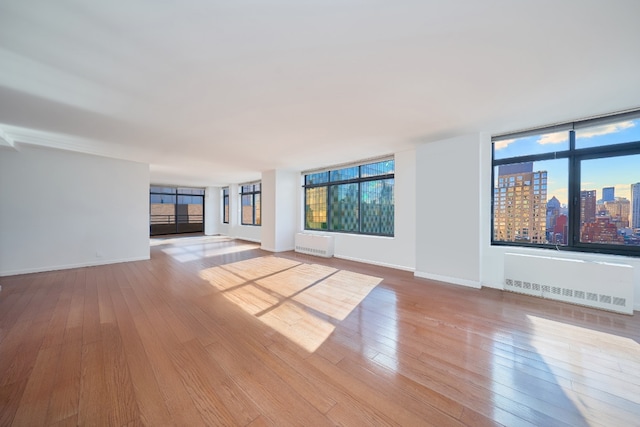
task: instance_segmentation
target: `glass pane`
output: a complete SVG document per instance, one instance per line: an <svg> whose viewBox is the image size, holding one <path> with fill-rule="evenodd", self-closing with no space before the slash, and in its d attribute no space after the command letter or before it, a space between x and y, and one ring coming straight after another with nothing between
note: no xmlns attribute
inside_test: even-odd
<svg viewBox="0 0 640 427"><path fill-rule="evenodd" d="M193 223L203 223L203 196L178 196L178 203L176 207L177 222L182 224Z"/></svg>
<svg viewBox="0 0 640 427"><path fill-rule="evenodd" d="M171 204L171 205L175 204L176 200L176 196L169 195L155 194L151 194L150 197L150 202L153 204Z"/></svg>
<svg viewBox="0 0 640 427"><path fill-rule="evenodd" d="M364 179L364 177L368 177L381 175L394 173L394 159L385 161L369 164L361 166L361 175Z"/></svg>
<svg viewBox="0 0 640 427"><path fill-rule="evenodd" d="M319 172L321 173L316 173L310 174L305 176L305 185L319 184L326 183L328 182L329 178L329 172Z"/></svg>
<svg viewBox="0 0 640 427"><path fill-rule="evenodd" d="M150 197L150 233L153 235L175 233L176 231L176 204L175 206L176 196L151 194Z"/></svg>
<svg viewBox="0 0 640 427"><path fill-rule="evenodd" d="M176 193L176 189L175 188L167 187L161 187L153 186L151 187L150 188L150 192L153 193L163 193L174 194Z"/></svg>
<svg viewBox="0 0 640 427"><path fill-rule="evenodd" d="M569 149L569 131L564 131L535 135L522 137L518 138L497 140L493 142L494 150L494 159L504 159L519 156L539 154L561 151Z"/></svg>
<svg viewBox="0 0 640 427"><path fill-rule="evenodd" d="M306 198L305 215L305 229L326 230L327 228L327 195L328 187L317 187L315 188L309 188L305 189Z"/></svg>
<svg viewBox="0 0 640 427"><path fill-rule="evenodd" d="M241 188L241 193L249 193L253 192L253 185L243 185Z"/></svg>
<svg viewBox="0 0 640 427"><path fill-rule="evenodd" d="M204 195L204 189L192 188L178 188L177 190L178 194L183 194L200 195Z"/></svg>
<svg viewBox="0 0 640 427"><path fill-rule="evenodd" d="M241 204L242 208L241 217L241 223L244 225L253 225L253 195L243 195L241 198Z"/></svg>
<svg viewBox="0 0 640 427"><path fill-rule="evenodd" d="M178 203L181 204L203 204L204 198L203 196L187 196L182 195L178 196Z"/></svg>
<svg viewBox="0 0 640 427"><path fill-rule="evenodd" d="M563 245L568 244L568 181L568 160L564 159L510 164L496 167L494 173L494 241L540 244L549 243Z"/></svg>
<svg viewBox="0 0 640 427"><path fill-rule="evenodd" d="M594 243L620 245L640 246L640 155L633 155L581 161L580 241L584 243Z"/></svg>
<svg viewBox="0 0 640 427"><path fill-rule="evenodd" d="M261 184L259 183L254 185L254 191L256 192L260 192L261 190Z"/></svg>
<svg viewBox="0 0 640 427"><path fill-rule="evenodd" d="M621 143L640 141L640 118L638 119L626 120L579 129L575 130L576 140L576 148L584 148L609 145Z"/></svg>
<svg viewBox="0 0 640 427"><path fill-rule="evenodd" d="M362 225L361 232L375 234L390 235L394 235L394 180L392 179L373 181L361 183L361 207Z"/></svg>
<svg viewBox="0 0 640 427"><path fill-rule="evenodd" d="M330 181L333 182L354 179L359 177L359 166L352 167L333 171L330 172Z"/></svg>
<svg viewBox="0 0 640 427"><path fill-rule="evenodd" d="M229 195L229 188L224 188L223 191L223 195L224 197L228 197Z"/></svg>
<svg viewBox="0 0 640 427"><path fill-rule="evenodd" d="M330 230L337 231L358 231L359 227L358 200L358 183L348 184L331 186L330 194L331 200L331 219Z"/></svg>
<svg viewBox="0 0 640 427"><path fill-rule="evenodd" d="M261 196L258 192L258 194L255 194L255 220L254 224L257 225L261 225Z"/></svg>

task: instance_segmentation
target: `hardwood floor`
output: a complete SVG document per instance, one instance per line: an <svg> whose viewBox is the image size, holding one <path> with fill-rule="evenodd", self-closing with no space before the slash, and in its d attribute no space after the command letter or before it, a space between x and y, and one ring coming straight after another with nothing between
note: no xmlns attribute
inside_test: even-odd
<svg viewBox="0 0 640 427"><path fill-rule="evenodd" d="M153 239L151 260L121 264L0 278L0 425L32 426L49 425L158 425L319 426L323 425L486 426L621 426L640 425L640 315L627 316L487 289L477 290L413 278L411 273L334 259L327 260L293 253L271 254L253 244L216 237L195 237L180 239Z"/></svg>

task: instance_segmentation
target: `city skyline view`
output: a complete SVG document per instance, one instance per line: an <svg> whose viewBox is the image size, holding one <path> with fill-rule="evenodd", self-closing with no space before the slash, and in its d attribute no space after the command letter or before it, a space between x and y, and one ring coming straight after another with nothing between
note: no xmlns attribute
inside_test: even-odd
<svg viewBox="0 0 640 427"><path fill-rule="evenodd" d="M493 239L497 241L539 244L571 245L575 243L594 243L610 245L640 246L640 153L629 143L640 143L640 119L599 121L597 127L591 122L574 124L561 131L556 127L550 132L494 140L493 158L502 162L494 165L493 202ZM579 180L577 213L568 202L569 179ZM575 170L568 170L571 161L577 161ZM570 150L572 133L575 139L574 150ZM572 229L570 223L579 219L579 223ZM608 146L623 144L610 150Z"/></svg>
<svg viewBox="0 0 640 427"><path fill-rule="evenodd" d="M630 200L631 195L630 191L631 185L640 182L640 154L631 156L589 160L583 161L581 167L581 190L596 190L598 200L602 199L602 189L606 187L615 187L615 197L623 197ZM527 136L519 138L501 140L494 142L494 159L502 159L527 155L564 151L569 149L569 130L557 132ZM634 119L576 130L576 149L610 145L627 142L640 141L640 119ZM564 207L568 202L568 159L563 159L550 160L533 162L533 171L547 171L548 176L547 185L547 193L549 201L554 195Z"/></svg>

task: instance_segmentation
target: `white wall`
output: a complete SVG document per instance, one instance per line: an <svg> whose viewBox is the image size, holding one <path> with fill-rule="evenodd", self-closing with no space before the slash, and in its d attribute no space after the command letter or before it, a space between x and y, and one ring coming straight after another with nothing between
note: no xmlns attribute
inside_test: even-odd
<svg viewBox="0 0 640 427"><path fill-rule="evenodd" d="M229 185L230 205L230 215L229 224L221 224L222 220L219 221L220 227L220 233L234 238L260 243L261 241L261 226L245 225L241 225L241 206L239 193L240 187L236 184Z"/></svg>
<svg viewBox="0 0 640 427"><path fill-rule="evenodd" d="M223 223L222 213L217 225L218 233L227 236L232 236L232 224L236 221L237 215L237 207L238 201L235 197L237 197L238 185L229 185L229 223ZM219 195L221 206L223 202L222 199L223 195L222 194L223 186L219 190Z"/></svg>
<svg viewBox="0 0 640 427"><path fill-rule="evenodd" d="M146 164L49 149L24 146L18 151L0 150L0 276L145 259L149 259L149 168Z"/></svg>
<svg viewBox="0 0 640 427"><path fill-rule="evenodd" d="M220 228L222 220L222 211L221 213L222 205L222 189L218 187L205 187L204 210L204 234L209 236L212 235L220 234Z"/></svg>
<svg viewBox="0 0 640 427"><path fill-rule="evenodd" d="M367 236L365 235L304 231L313 234L329 234L334 236L334 256L345 259L411 271L415 270L415 236L416 213L415 206L416 170L416 150L395 153L395 182L394 188L395 214L394 237ZM303 229L304 210L302 206L302 195L298 204L299 229Z"/></svg>
<svg viewBox="0 0 640 427"><path fill-rule="evenodd" d="M481 282L480 267L480 191L480 138L478 133L420 145L417 149L417 166L416 199L417 203L416 234L416 276L468 286L479 287Z"/></svg>
<svg viewBox="0 0 640 427"><path fill-rule="evenodd" d="M296 212L300 201L298 196L300 192L301 184L300 172L280 170L273 170L262 173L262 191L261 195L262 209L261 241L263 249L274 252L293 250L295 245L296 221Z"/></svg>
<svg viewBox="0 0 640 427"><path fill-rule="evenodd" d="M415 223L416 154L415 150L395 153L395 172L394 191L395 213L394 237L386 237L333 233L335 239L334 256L341 258L411 271L415 270Z"/></svg>

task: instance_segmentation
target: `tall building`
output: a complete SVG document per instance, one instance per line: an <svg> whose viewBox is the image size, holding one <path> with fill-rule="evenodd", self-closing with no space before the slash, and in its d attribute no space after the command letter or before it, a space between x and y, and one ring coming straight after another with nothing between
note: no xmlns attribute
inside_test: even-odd
<svg viewBox="0 0 640 427"><path fill-rule="evenodd" d="M615 187L605 187L603 188L602 189L602 200L603 202L614 201L615 199Z"/></svg>
<svg viewBox="0 0 640 427"><path fill-rule="evenodd" d="M617 244L624 244L624 237L618 234L616 225L610 221L610 218L606 217L598 217L594 222L586 223L581 229L581 242L592 243Z"/></svg>
<svg viewBox="0 0 640 427"><path fill-rule="evenodd" d="M581 196L580 211L580 222L581 226L585 224L594 223L596 218L596 190L587 190L585 191L581 191L580 196Z"/></svg>
<svg viewBox="0 0 640 427"><path fill-rule="evenodd" d="M607 215L611 218L611 222L616 225L617 229L625 228L629 227L630 203L628 199L622 197L618 197L613 201L607 201L603 203L606 209Z"/></svg>
<svg viewBox="0 0 640 427"><path fill-rule="evenodd" d="M631 228L636 229L640 229L640 181L639 183L631 184L631 192L630 215L630 224Z"/></svg>
<svg viewBox="0 0 640 427"><path fill-rule="evenodd" d="M566 214L562 214L558 216L553 232L553 238L550 243L568 245L568 218Z"/></svg>
<svg viewBox="0 0 640 427"><path fill-rule="evenodd" d="M547 240L551 242L554 240L554 232L557 219L560 214L561 206L560 202L554 195L547 204L546 215L546 226Z"/></svg>
<svg viewBox="0 0 640 427"><path fill-rule="evenodd" d="M494 192L494 241L508 241L534 243L546 243L547 171L533 171L533 162L499 166L498 171L498 178Z"/></svg>

